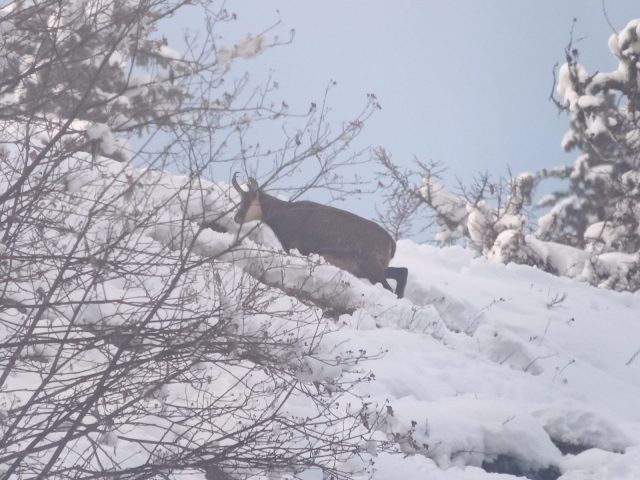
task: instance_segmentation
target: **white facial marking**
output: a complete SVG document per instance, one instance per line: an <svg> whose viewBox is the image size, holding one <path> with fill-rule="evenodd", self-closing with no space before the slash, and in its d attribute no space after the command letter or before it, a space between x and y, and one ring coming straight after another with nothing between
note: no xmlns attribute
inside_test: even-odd
<svg viewBox="0 0 640 480"><path fill-rule="evenodd" d="M253 200L249 208L248 209L244 219L245 222L256 220L262 220L262 210L259 201Z"/></svg>

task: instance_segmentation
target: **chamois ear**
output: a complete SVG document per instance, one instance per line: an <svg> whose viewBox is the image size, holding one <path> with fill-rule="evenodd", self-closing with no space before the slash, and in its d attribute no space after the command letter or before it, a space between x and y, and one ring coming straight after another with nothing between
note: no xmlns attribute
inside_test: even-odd
<svg viewBox="0 0 640 480"><path fill-rule="evenodd" d="M252 192L258 192L259 188L259 186L255 178L251 177L249 177L248 182L249 191Z"/></svg>

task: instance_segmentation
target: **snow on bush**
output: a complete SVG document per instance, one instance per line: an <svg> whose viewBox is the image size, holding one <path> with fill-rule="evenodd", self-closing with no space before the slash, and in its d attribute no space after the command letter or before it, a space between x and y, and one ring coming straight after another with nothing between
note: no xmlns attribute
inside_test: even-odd
<svg viewBox="0 0 640 480"><path fill-rule="evenodd" d="M363 401L352 388L370 374L356 367L370 355L331 337L338 328L313 301L284 295L278 273L289 259L281 253L261 253L233 224L228 186L203 181L203 171L245 156L233 151L252 118L271 118L282 109L239 101L242 81L229 91L215 65L215 36L206 37L201 57L181 58L156 31L157 24L187 3L126 1L120 2L15 2L1 9L0 22L3 38L0 67L5 87L0 93L3 110L0 128L1 315L0 390L0 469L7 478L91 478L114 475L132 478L291 475L307 470L336 476L368 471L367 454L356 458L371 433L362 425ZM250 37L237 46L237 57L250 58L266 48L265 36ZM328 266L300 258L302 273L289 278L286 288L302 288L307 271ZM201 11L210 25L233 17L203 5ZM316 157L331 162L340 149L323 152L331 137L313 146ZM344 308L357 308L361 300L347 294ZM340 275L335 268L324 277Z"/></svg>
<svg viewBox="0 0 640 480"><path fill-rule="evenodd" d="M23 259L4 266L3 302L11 307L2 321L4 341L11 345L2 360L6 371L1 403L12 414L4 429L2 461L10 472L53 471L82 461L88 470L115 469L125 472L148 471L148 462L172 464L177 471L195 464L204 468L220 452L220 466L227 464L225 449L236 451L234 471L251 472L276 451L296 451L296 460L275 461L272 468L296 469L308 462L333 469L357 447L361 435L367 434L357 423L357 398L325 420L322 411L339 400L360 375L348 373L352 364L365 355L348 353L327 339L334 329L321 313L252 280L239 268L253 256L251 244L243 246L236 235L202 230L197 225L208 215L224 215L215 209L227 193L209 183L200 191L188 179L134 168L104 158L78 154L47 174L47 185L52 189L37 198L37 209L29 218L30 225L10 237L8 257ZM345 438L328 461L315 460L327 438ZM318 389L309 402L302 401L306 388ZM261 454L254 449L262 442L272 445ZM32 176L37 179L43 173L36 167ZM46 427L51 420L60 424L57 428ZM92 446L104 446L87 455ZM68 175L76 183L69 189ZM230 253L236 247L238 258Z"/></svg>
<svg viewBox="0 0 640 480"><path fill-rule="evenodd" d="M611 36L608 47L618 60L618 68L612 72L589 73L585 67L577 62L578 54L572 43L566 49L566 62L558 70L556 92L561 98L554 100L559 109L569 114L571 127L560 142L565 150L579 149L580 153L573 164L494 180L488 174L482 175L470 186L461 186L458 193L444 185L439 174L440 166L416 162L417 171L405 173L391 162L388 154L382 148L375 153L386 174L380 176L380 182L388 187L391 197L385 221L407 225L422 204L429 209L440 229L435 238L443 246L461 241L469 248L495 262L534 265L553 273L586 281L599 287L636 292L640 289L640 193L638 188L640 144L639 112L640 82L638 20L632 20L625 28ZM529 220L531 213L527 209L539 184L550 177L563 183L539 200L537 206L548 210L538 214L536 230ZM422 183L414 187L413 175L420 176Z"/></svg>

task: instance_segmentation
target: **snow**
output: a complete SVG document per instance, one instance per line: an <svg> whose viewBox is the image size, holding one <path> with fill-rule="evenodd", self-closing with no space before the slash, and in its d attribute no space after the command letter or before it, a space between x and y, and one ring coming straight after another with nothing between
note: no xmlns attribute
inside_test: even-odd
<svg viewBox="0 0 640 480"><path fill-rule="evenodd" d="M234 48L234 54L239 57L247 59L252 58L264 52L267 40L265 35L260 35L256 36L248 36L243 40L237 43Z"/></svg>
<svg viewBox="0 0 640 480"><path fill-rule="evenodd" d="M159 48L158 54L161 56L171 60L182 60L182 56L175 50L171 48L166 45L162 44Z"/></svg>
<svg viewBox="0 0 640 480"><path fill-rule="evenodd" d="M566 473L563 475L562 480L590 480L613 479L627 479L640 478L640 449L636 447L632 447L627 450L624 455L598 449L592 449L575 456L570 455L563 462L563 469Z"/></svg>
<svg viewBox="0 0 640 480"><path fill-rule="evenodd" d="M600 135L609 131L602 117L595 115L589 115L586 119L587 126L586 133L592 138L598 137Z"/></svg>
<svg viewBox="0 0 640 480"><path fill-rule="evenodd" d="M561 217L565 214L567 207L578 207L580 200L574 195L569 195L558 201L549 211L549 212L539 217L538 222L539 229L536 233L537 238L545 238L554 227L557 221L556 217Z"/></svg>
<svg viewBox="0 0 640 480"><path fill-rule="evenodd" d="M507 263L512 259L508 252L516 252L520 250L521 238L522 236L520 232L511 229L507 229L498 234L491 249L487 255L487 258L498 263Z"/></svg>
<svg viewBox="0 0 640 480"><path fill-rule="evenodd" d="M619 57L620 57L619 41L619 37L618 33L613 33L609 38L608 42L608 46L610 51L614 56Z"/></svg>
<svg viewBox="0 0 640 480"><path fill-rule="evenodd" d="M420 190L421 195L429 200L438 214L446 218L450 218L455 222L459 222L468 215L465 202L455 195L451 193L441 184L432 178L425 179L425 184Z"/></svg>
<svg viewBox="0 0 640 480"><path fill-rule="evenodd" d="M561 141L561 146L564 151L569 151L576 146L579 139L573 130L568 130L564 135Z"/></svg>
<svg viewBox="0 0 640 480"><path fill-rule="evenodd" d="M603 242L607 247L612 247L614 243L619 237L627 232L628 228L627 226L621 225L614 226L606 222L602 221L591 224L586 230L584 234L585 240L589 242Z"/></svg>
<svg viewBox="0 0 640 480"><path fill-rule="evenodd" d="M555 272L561 275L572 277L578 277L582 272L586 263L590 257L589 253L580 249L550 241L541 241L534 236L530 235L526 237L527 244L536 254L544 262L552 267Z"/></svg>
<svg viewBox="0 0 640 480"><path fill-rule="evenodd" d="M578 445L587 444L595 448L606 450L612 452L622 452L629 443L628 439L622 431L618 429L610 419L603 418L590 411L560 407L550 409L543 409L533 414L543 422L545 431L553 438L572 445Z"/></svg>
<svg viewBox="0 0 640 480"><path fill-rule="evenodd" d="M261 35L253 36L249 35L244 39L239 41L231 48L223 46L218 48L216 52L216 62L219 70L225 70L229 67L234 58L251 59L263 53L267 47L267 39L266 35L262 34Z"/></svg>
<svg viewBox="0 0 640 480"><path fill-rule="evenodd" d="M579 64L571 67L565 63L560 68L558 74L558 80L556 88L556 91L560 96L564 97L564 102L572 111L576 109L580 98L580 94L574 88L572 76L575 75L577 81L584 82L588 77L586 70Z"/></svg>
<svg viewBox="0 0 640 480"><path fill-rule="evenodd" d="M296 356L297 380L306 385L332 380L350 371L373 374L370 381L357 384L356 391L375 410L387 410L387 415L375 422L361 454L364 461L374 460L374 480L410 479L470 480L532 478L539 471L557 472L562 480L595 479L637 480L640 470L640 357L639 295L598 289L571 279L556 277L529 266L491 262L462 247L436 248L400 240L392 265L409 267L409 279L405 299L399 300L389 292L327 264L319 257L284 253L269 228L248 223L241 228L232 221L235 193L228 185L194 180L156 171L138 170L104 158L81 155L62 164L56 177L68 185L55 207L72 233L83 226L93 199L103 192L101 216L87 232L88 243L105 244L117 235L129 235L140 252L136 259L142 261L167 248L178 257L184 244L191 244L193 257L213 258L221 277L215 290L207 287L204 263L174 295L186 295L190 287L201 293L200 303L222 294L221 306L242 335L258 335L262 330L285 336L298 317L284 319L275 313L299 304L298 297L316 306L340 312L336 319L292 328L325 328L319 356ZM70 289L65 295L70 304L90 297L82 310L60 308L45 317L63 333L70 317L87 328L86 336L97 324L114 328L130 321L160 290L168 267L158 264L153 270L157 276L140 285L128 284L117 276L88 291ZM186 383L160 385L146 397L148 415L127 431L101 430L92 439L113 451L122 466L133 466L148 459L143 450L131 446L126 438L199 440L197 425L189 420L183 426L171 420L169 405L182 404L194 390ZM237 305L221 293L242 286L248 276L280 292L260 315L242 319ZM563 269L582 269L587 262L568 247L527 238L527 244L546 260ZM217 378L215 389L233 388L233 371L225 373L214 362L192 366L193 378ZM314 411L309 398L296 394L286 403L289 413L304 416ZM90 351L71 362L68 371L106 361L101 353ZM18 300L35 298L37 286L25 283L6 291ZM9 380L12 388L37 385L38 376L18 372ZM46 361L54 352L35 346L23 351L23 358ZM518 236L508 227L518 219L506 215L499 241L508 244ZM230 231L224 233L198 228L198 224L214 218ZM90 138L103 140L109 131L107 126L93 125L86 131ZM68 251L76 236L72 234L54 239L61 254ZM491 473L507 457L521 473ZM153 223L140 231L133 221L144 212L152 212ZM171 327L175 312L160 310L156 318ZM334 357L359 359L353 365L327 362ZM363 466L354 458L343 466L356 472ZM14 334L5 326L20 323L14 319L0 327L2 337ZM319 470L310 468L301 478L322 478ZM198 478L197 471L178 472L175 478ZM381 353L379 358L359 358L357 352ZM567 444L585 451L562 453ZM42 276L42 286L53 280L50 272ZM266 408L258 398L247 407ZM79 441L76 452L90 444ZM238 244L238 234L249 235Z"/></svg>
<svg viewBox="0 0 640 480"><path fill-rule="evenodd" d="M596 108L602 106L604 102L603 98L592 95L581 95L578 100L578 107L581 109L589 109Z"/></svg>
<svg viewBox="0 0 640 480"><path fill-rule="evenodd" d="M621 50L628 49L630 53L639 53L640 50L636 50L640 41L640 36L638 33L640 30L640 19L634 19L629 22L625 27L619 34L618 39L618 46Z"/></svg>
<svg viewBox="0 0 640 480"><path fill-rule="evenodd" d="M432 431L428 439L444 442L447 449L469 450L468 442L481 452L508 453L533 460L555 461L567 468L550 443L550 438L620 452L640 441L640 416L632 399L640 387L640 364L628 370L626 363L638 347L637 341L617 334L629 328L637 333L640 298L631 294L616 294L583 286L575 282L550 276L530 267L493 265L481 258L472 260L457 249L437 249L400 242L398 264L411 260L410 280L407 295L412 300L420 296L420 288L436 277L444 296L462 298L478 310L491 305L482 316L469 339L450 338L446 347L452 361L444 361L436 344L426 348L385 335L389 342L398 344L404 358L396 360L396 364L408 364L420 369L421 374L389 367L394 382L376 373L377 381L405 386L402 390L381 388L397 413L402 411L393 400L393 396L406 408L421 421L436 416L435 422L444 422L443 431L454 432L445 440ZM495 443L490 436L493 428L501 437L513 435L514 445ZM557 306L549 307L554 294L566 293L566 299ZM451 454L442 459L434 452L426 454L442 465L453 458ZM443 411L429 414L434 405L443 404ZM457 256L459 260L457 268L452 268L451 260ZM503 425L492 417L500 412ZM464 349L465 342L473 343L475 348ZM390 355L398 349L389 346ZM627 461L624 455L618 455L623 463ZM487 450L488 445L498 450ZM618 478L636 478L631 475Z"/></svg>
<svg viewBox="0 0 640 480"><path fill-rule="evenodd" d="M116 140L109 126L103 123L95 123L87 128L86 132L88 137L99 144L101 151L108 155L113 153L117 149Z"/></svg>

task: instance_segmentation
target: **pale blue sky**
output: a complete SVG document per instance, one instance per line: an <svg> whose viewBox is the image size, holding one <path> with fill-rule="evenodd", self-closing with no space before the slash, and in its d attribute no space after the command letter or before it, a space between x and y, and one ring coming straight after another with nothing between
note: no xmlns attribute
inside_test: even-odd
<svg viewBox="0 0 640 480"><path fill-rule="evenodd" d="M555 106L548 99L552 84L552 68L563 56L573 18L578 18L574 37L583 37L578 43L581 61L589 71L614 69L616 64L607 47L607 41L612 32L603 13L601 0L423 0L334 0L312 1L288 0L229 0L226 8L238 14L238 20L225 34L230 44L250 33L259 32L279 19L283 21L278 31L284 36L290 27L297 31L292 45L274 49L242 65L259 82L271 74L281 85L279 93L290 105L304 108L312 101L319 101L330 78L339 82L330 99L334 120L351 119L361 108L369 91L376 94L383 108L370 121L359 141L360 145L384 146L399 163L408 162L414 157L442 162L449 168L448 176L451 181L456 176L468 179L479 171L489 170L497 175L505 174L508 165L515 173L573 161L575 154L562 153L560 141L568 126L568 118L558 115ZM640 2L636 0L611 0L605 3L613 27L619 31L630 19L640 17ZM374 215L371 200L349 202L347 207L369 217Z"/></svg>

